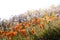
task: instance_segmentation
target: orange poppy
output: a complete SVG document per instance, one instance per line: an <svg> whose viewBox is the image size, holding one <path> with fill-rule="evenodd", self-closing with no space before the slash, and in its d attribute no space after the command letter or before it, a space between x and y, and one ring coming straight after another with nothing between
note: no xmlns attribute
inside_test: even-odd
<svg viewBox="0 0 60 40"><path fill-rule="evenodd" d="M36 18L35 16L31 21L32 23L36 24L37 19Z"/></svg>
<svg viewBox="0 0 60 40"><path fill-rule="evenodd" d="M40 22L40 18L38 18L37 21L38 25Z"/></svg>
<svg viewBox="0 0 60 40"><path fill-rule="evenodd" d="M31 25L27 22L24 22L25 29L26 28L27 28Z"/></svg>
<svg viewBox="0 0 60 40"><path fill-rule="evenodd" d="M41 18L41 21L45 21L46 19L45 18Z"/></svg>
<svg viewBox="0 0 60 40"><path fill-rule="evenodd" d="M19 31L25 36L27 35L26 30L27 29L23 29Z"/></svg>
<svg viewBox="0 0 60 40"><path fill-rule="evenodd" d="M42 28L44 28L44 24L40 24L40 28L44 29Z"/></svg>
<svg viewBox="0 0 60 40"><path fill-rule="evenodd" d="M33 33L31 34L35 34L34 28L33 27L31 31Z"/></svg>
<svg viewBox="0 0 60 40"><path fill-rule="evenodd" d="M16 30L15 32L14 30L13 35L16 36L17 34Z"/></svg>
<svg viewBox="0 0 60 40"><path fill-rule="evenodd" d="M20 26L19 28L21 31L22 27L22 26Z"/></svg>
<svg viewBox="0 0 60 40"><path fill-rule="evenodd" d="M1 36L2 32L0 29L0 34Z"/></svg>
<svg viewBox="0 0 60 40"><path fill-rule="evenodd" d="M0 30L0 37L2 37L2 32L4 32Z"/></svg>
<svg viewBox="0 0 60 40"><path fill-rule="evenodd" d="M16 36L17 32L15 31L10 31L10 36L13 37L11 36Z"/></svg>
<svg viewBox="0 0 60 40"><path fill-rule="evenodd" d="M19 23L18 26L22 26L22 23Z"/></svg>
<svg viewBox="0 0 60 40"><path fill-rule="evenodd" d="M20 24L18 26L21 31L22 28L22 23L18 23Z"/></svg>
<svg viewBox="0 0 60 40"><path fill-rule="evenodd" d="M4 34L4 36L9 37L9 32L5 31Z"/></svg>
<svg viewBox="0 0 60 40"><path fill-rule="evenodd" d="M19 28L17 25L16 28L17 33Z"/></svg>

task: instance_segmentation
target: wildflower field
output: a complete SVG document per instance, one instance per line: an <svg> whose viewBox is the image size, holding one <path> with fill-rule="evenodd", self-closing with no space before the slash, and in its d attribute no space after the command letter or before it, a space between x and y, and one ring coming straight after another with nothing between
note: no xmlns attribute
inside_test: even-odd
<svg viewBox="0 0 60 40"><path fill-rule="evenodd" d="M19 15L15 16L17 15L14 16L8 20L4 19L1 21L0 22L0 40L60 40L60 6L56 6L58 7L53 7L49 9L45 9L35 10L28 11L24 14Z"/></svg>

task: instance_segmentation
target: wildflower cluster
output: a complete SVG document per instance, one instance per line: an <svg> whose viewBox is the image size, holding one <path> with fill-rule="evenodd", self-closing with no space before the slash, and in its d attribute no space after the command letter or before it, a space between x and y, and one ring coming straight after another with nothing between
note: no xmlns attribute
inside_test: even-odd
<svg viewBox="0 0 60 40"><path fill-rule="evenodd" d="M53 39L59 40L60 38L60 7L58 6L59 7L55 7L51 9L46 9L42 11L43 10L35 10L29 11L25 14L22 14L18 16L15 16L8 20L4 20L0 21L0 40L55 40Z"/></svg>

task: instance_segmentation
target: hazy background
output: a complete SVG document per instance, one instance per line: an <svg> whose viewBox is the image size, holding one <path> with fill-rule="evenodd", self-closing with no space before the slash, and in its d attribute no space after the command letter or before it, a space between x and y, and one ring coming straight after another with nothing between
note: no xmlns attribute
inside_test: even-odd
<svg viewBox="0 0 60 40"><path fill-rule="evenodd" d="M27 11L28 10L34 9L35 10L41 8L47 8L53 4L56 5L60 5L60 0L0 0L0 18L5 19L3 18L8 19L9 19L9 17L13 16L11 15L16 15L21 14Z"/></svg>

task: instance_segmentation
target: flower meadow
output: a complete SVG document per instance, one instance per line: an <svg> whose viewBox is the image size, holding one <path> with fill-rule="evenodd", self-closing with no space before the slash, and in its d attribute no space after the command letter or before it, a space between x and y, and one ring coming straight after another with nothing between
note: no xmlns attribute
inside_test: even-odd
<svg viewBox="0 0 60 40"><path fill-rule="evenodd" d="M23 14L13 16L13 17L8 20L6 19L1 20L0 23L0 40L60 40L60 6L55 6L57 7L52 7L48 9L45 9L33 10L28 11Z"/></svg>

